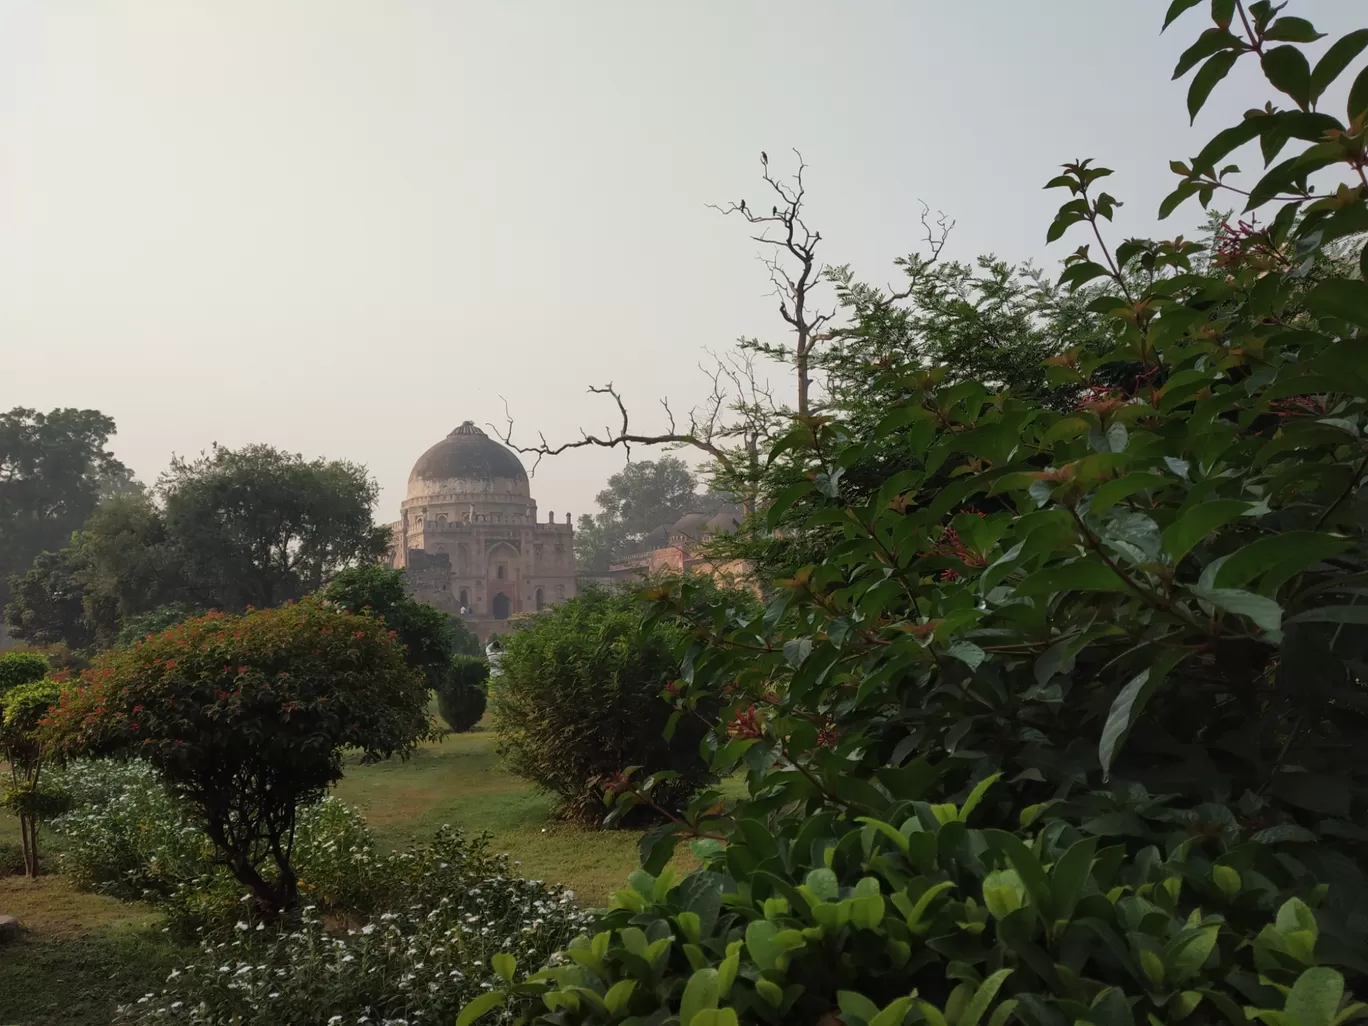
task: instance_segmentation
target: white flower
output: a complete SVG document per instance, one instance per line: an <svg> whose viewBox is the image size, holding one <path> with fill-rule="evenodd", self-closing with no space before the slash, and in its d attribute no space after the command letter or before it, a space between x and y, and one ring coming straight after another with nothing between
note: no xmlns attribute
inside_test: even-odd
<svg viewBox="0 0 1368 1026"><path fill-rule="evenodd" d="M246 932L249 928L248 924L244 921L237 921L235 925L235 930L241 932Z"/></svg>
<svg viewBox="0 0 1368 1026"><path fill-rule="evenodd" d="M368 923L362 927L361 932L364 935L369 935L374 932L376 925Z"/></svg>

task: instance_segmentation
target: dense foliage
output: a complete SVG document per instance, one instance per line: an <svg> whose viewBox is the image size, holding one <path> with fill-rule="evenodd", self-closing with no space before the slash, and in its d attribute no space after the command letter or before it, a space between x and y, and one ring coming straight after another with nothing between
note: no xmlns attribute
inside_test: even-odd
<svg viewBox="0 0 1368 1026"><path fill-rule="evenodd" d="M561 816L598 823L607 813L602 792L607 781L628 766L641 766L644 773L668 772L678 774L662 784L655 801L665 809L676 808L710 777L697 745L703 732L694 721L684 723L668 743L661 739L672 710L659 697L679 673L672 645L684 639L684 628L664 622L654 631L642 632L640 614L631 596L588 591L531 619L508 637L490 699L500 752L513 770L557 797Z"/></svg>
<svg viewBox="0 0 1368 1026"><path fill-rule="evenodd" d="M19 685L41 680L50 674L50 665L41 653L20 650L0 652L0 696L12 688Z"/></svg>
<svg viewBox="0 0 1368 1026"><path fill-rule="evenodd" d="M1048 238L1086 229L1091 239L1067 260L1061 285L1088 288L1100 333L1051 359L1047 381L1074 397L1018 391L989 367L975 375L890 356L868 387L889 400L878 418L802 417L768 455L799 470L769 501L769 524L824 538L757 616L702 597L688 580L656 591L657 614L695 623L683 655L678 715L706 724L715 773L746 772L744 797L713 787L643 842L644 868L567 965L535 974L469 1006L462 1023L507 1002L537 1022L913 1024L1261 1022L1328 1026L1364 1014L1350 992L1368 986L1368 891L1362 873L1368 773L1362 682L1368 665L1368 618L1359 602L1365 577L1368 249L1348 262L1368 230L1368 69L1351 71L1345 120L1316 107L1368 46L1368 29L1331 43L1313 65L1302 50L1320 34L1273 3L1211 0L1211 25L1181 58L1178 76L1198 68L1188 98L1193 116L1233 66L1252 56L1288 108L1261 104L1176 170L1182 181L1161 215L1193 196L1207 204L1237 172L1227 156L1257 139L1267 170L1246 194L1248 212L1279 204L1269 222L1223 226L1210 255L1190 240L1128 240L1111 250L1102 230L1118 202L1097 185L1110 172L1081 160L1049 184L1070 192ZM901 298L865 289L849 333L871 337L885 329ZM666 862L679 840L690 839L705 868L675 883ZM846 482L875 456L900 451L904 465L879 481ZM615 788L618 807L649 800L660 778ZM1336 176L1328 193L1311 191L1309 175ZM1201 2L1174 0L1167 23Z"/></svg>
<svg viewBox="0 0 1368 1026"><path fill-rule="evenodd" d="M82 678L80 688L64 693L51 718L50 731L66 755L128 753L147 759L194 812L232 874L250 890L265 913L295 906L299 881L290 861L298 806L318 801L341 774L342 750L356 747L374 758L405 754L428 732L426 683L405 665L401 648L379 620L340 612L311 601L237 616L213 614L181 624L132 647L108 652Z"/></svg>
<svg viewBox="0 0 1368 1026"><path fill-rule="evenodd" d="M102 650L139 633L144 617L164 619L168 609L236 611L279 605L315 591L341 569L383 554L389 542L385 531L370 520L378 489L363 468L343 461L309 460L262 445L238 450L219 447L197 461L176 460L160 480L156 496L128 490L112 494L91 509L76 533L70 531L13 579L14 595L4 614L15 636L36 644L64 643L79 651Z"/></svg>
<svg viewBox="0 0 1368 1026"><path fill-rule="evenodd" d="M57 409L45 414L33 409L17 408L0 414L0 612L11 600L10 578L24 573L40 553L59 549L80 528L101 497L130 486L130 474L106 447L116 428L113 419L94 410Z"/></svg>
<svg viewBox="0 0 1368 1026"><path fill-rule="evenodd" d="M409 596L405 588L403 571L372 563L348 568L337 574L323 590L322 596L327 603L346 612L379 617L394 633L405 650L405 657L410 666L424 674L431 688L439 689L448 678L453 657L459 654L478 656L482 651L478 639L459 619Z"/></svg>
<svg viewBox="0 0 1368 1026"><path fill-rule="evenodd" d="M447 677L441 686L437 689L438 709L441 716L451 730L458 733L472 729L483 717L487 704L487 692L490 669L489 661L479 656L458 654L453 657Z"/></svg>
<svg viewBox="0 0 1368 1026"><path fill-rule="evenodd" d="M194 593L213 595L212 607L235 611L274 606L316 591L340 570L357 561L382 556L389 547L388 530L373 523L371 515L379 489L364 467L345 461L311 460L261 444L234 450L219 446L196 460L176 459L158 484L164 496L166 527L178 543Z"/></svg>

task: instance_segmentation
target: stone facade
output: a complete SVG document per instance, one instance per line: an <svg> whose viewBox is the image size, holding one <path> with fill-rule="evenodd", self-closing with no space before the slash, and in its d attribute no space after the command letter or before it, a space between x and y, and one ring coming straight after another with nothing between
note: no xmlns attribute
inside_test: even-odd
<svg viewBox="0 0 1368 1026"><path fill-rule="evenodd" d="M745 561L713 559L704 552L704 543L709 535L734 532L745 517L740 506L725 505L710 512L694 512L685 515L672 524L661 525L647 536L643 550L612 564L609 570L587 578L602 586L613 586L633 582L658 573L681 574L686 572L704 574L727 586L756 589L751 568Z"/></svg>
<svg viewBox="0 0 1368 1026"><path fill-rule="evenodd" d="M421 456L410 475L406 499L401 503L400 519L391 525L393 565L405 569L409 591L417 598L462 616L484 642L494 632L507 631L510 618L557 604L576 595L576 581L571 514L558 524L552 512L541 522L525 470L516 455L467 421Z"/></svg>

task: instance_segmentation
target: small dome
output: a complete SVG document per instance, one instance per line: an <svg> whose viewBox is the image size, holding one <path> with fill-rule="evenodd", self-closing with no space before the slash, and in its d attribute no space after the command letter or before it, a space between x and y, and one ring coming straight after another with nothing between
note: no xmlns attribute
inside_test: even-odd
<svg viewBox="0 0 1368 1026"><path fill-rule="evenodd" d="M408 499L446 494L485 494L530 497L529 481L522 463L514 453L489 437L470 421L466 421L428 450L415 463L408 482Z"/></svg>
<svg viewBox="0 0 1368 1026"><path fill-rule="evenodd" d="M709 518L707 513L691 512L683 516L672 526L670 531L671 535L683 535L695 539L701 537L703 527Z"/></svg>
<svg viewBox="0 0 1368 1026"><path fill-rule="evenodd" d="M708 533L732 533L739 527L742 517L741 511L734 507L724 507L707 521L705 527Z"/></svg>

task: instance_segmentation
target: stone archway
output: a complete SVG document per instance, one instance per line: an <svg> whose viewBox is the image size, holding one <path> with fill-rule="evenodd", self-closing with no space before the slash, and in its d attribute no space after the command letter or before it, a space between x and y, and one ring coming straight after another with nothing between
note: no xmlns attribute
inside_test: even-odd
<svg viewBox="0 0 1368 1026"><path fill-rule="evenodd" d="M508 619L511 613L512 603L507 594L503 592L499 592L494 597L491 605L492 613L495 619L502 620Z"/></svg>

